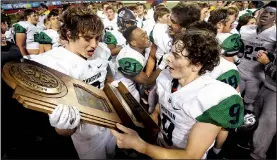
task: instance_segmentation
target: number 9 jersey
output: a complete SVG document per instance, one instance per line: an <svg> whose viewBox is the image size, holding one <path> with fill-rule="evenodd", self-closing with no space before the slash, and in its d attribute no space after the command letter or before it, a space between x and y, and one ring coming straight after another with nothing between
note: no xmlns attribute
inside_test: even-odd
<svg viewBox="0 0 277 160"><path fill-rule="evenodd" d="M210 123L225 129L237 128L243 123L244 109L242 99L236 90L230 86L217 80L213 79L208 75L201 76L183 87L179 87L178 90L172 93L172 82L174 82L167 69L160 73L160 74L156 81L157 87L157 93L159 98L161 123L160 124L161 131L158 135L157 143L161 146L168 148L182 149L186 148L189 134L194 125L198 122L205 123ZM205 155L201 158L206 158L206 153Z"/></svg>
<svg viewBox="0 0 277 160"><path fill-rule="evenodd" d="M262 74L264 69L263 65L256 60L256 55L259 50L265 50L265 51L273 53L276 47L276 26L273 26L265 30L258 34L257 31L257 25L251 25L247 26L243 26L240 30L241 38L244 44L244 55L241 59L241 63L238 66L239 71L249 76L254 74L256 75L262 72Z"/></svg>

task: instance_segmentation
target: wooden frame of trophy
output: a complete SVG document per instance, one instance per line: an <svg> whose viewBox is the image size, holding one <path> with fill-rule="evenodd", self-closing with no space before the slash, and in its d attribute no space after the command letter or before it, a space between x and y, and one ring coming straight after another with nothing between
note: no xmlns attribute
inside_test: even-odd
<svg viewBox="0 0 277 160"><path fill-rule="evenodd" d="M2 76L3 79L14 91L13 97L25 107L34 110L50 114L58 104L65 104L75 106L79 109L82 120L88 123L94 124L114 129L116 128L115 124L120 123L130 128L144 132L150 140L158 134L159 128L155 122L151 118L143 107L138 103L121 82L117 88L114 87L109 84L106 84L103 91L90 85L70 77L69 76L36 62L25 59L22 59L22 61L12 62L6 64L3 69Z"/></svg>

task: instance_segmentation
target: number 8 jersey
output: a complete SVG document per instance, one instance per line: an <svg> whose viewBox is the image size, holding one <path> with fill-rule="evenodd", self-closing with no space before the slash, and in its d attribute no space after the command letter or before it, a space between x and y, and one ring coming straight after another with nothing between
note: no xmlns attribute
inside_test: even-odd
<svg viewBox="0 0 277 160"><path fill-rule="evenodd" d="M251 75L263 72L264 67L263 66L263 65L256 60L256 55L259 50L265 50L269 52L273 53L276 47L276 26L273 26L269 28L258 34L257 35L257 30L258 26L256 25L251 25L247 26L243 26L240 30L241 38L244 44L244 55L241 59L241 63L238 66L239 71L245 74L250 75Z"/></svg>
<svg viewBox="0 0 277 160"><path fill-rule="evenodd" d="M217 80L213 79L207 75L200 76L200 77L183 87L179 87L178 90L172 93L172 84L173 80L168 71L169 70L163 70L160 74L156 81L157 83L157 93L159 97L161 123L160 124L161 131L158 135L157 143L161 146L168 148L184 149L187 145L187 141L191 130L195 123L199 122L206 123L210 123L226 129L235 128L239 127L243 122L243 117L244 111L242 99L236 90L230 86ZM206 158L206 153L205 155L201 158Z"/></svg>

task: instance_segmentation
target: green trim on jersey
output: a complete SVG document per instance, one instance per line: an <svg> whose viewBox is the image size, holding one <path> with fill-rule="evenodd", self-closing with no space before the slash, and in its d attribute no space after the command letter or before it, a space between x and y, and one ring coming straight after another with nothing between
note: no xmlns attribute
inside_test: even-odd
<svg viewBox="0 0 277 160"><path fill-rule="evenodd" d="M154 43L153 34L153 30L152 30L149 35L149 40L153 43Z"/></svg>
<svg viewBox="0 0 277 160"><path fill-rule="evenodd" d="M240 79L239 72L237 70L233 69L231 70L230 70L224 73L217 78L217 80L218 80L230 85L231 86L236 89L240 83Z"/></svg>
<svg viewBox="0 0 277 160"><path fill-rule="evenodd" d="M243 104L242 99L239 95L233 95L229 97L220 102L218 105L213 106L207 110L201 115L196 118L197 121L205 123L210 123L215 125L220 126L226 129L236 128L242 125L244 121L244 108Z"/></svg>
<svg viewBox="0 0 277 160"><path fill-rule="evenodd" d="M104 38L104 43L108 44L112 44L117 45L117 40L113 34L109 32L106 32Z"/></svg>
<svg viewBox="0 0 277 160"><path fill-rule="evenodd" d="M40 32L38 38L38 43L43 44L52 44L52 40L46 33L42 32Z"/></svg>
<svg viewBox="0 0 277 160"><path fill-rule="evenodd" d="M241 41L240 35L238 34L233 34L231 35L224 40L221 45L221 48L224 49L225 53L223 53L227 56L232 56L238 52L243 45Z"/></svg>
<svg viewBox="0 0 277 160"><path fill-rule="evenodd" d="M25 33L26 31L26 29L22 26L19 24L14 24L14 27L15 33Z"/></svg>
<svg viewBox="0 0 277 160"><path fill-rule="evenodd" d="M143 65L138 61L136 59L130 58L123 58L119 60L119 66L118 70L122 73L127 76L129 76L133 77L140 73L143 69Z"/></svg>

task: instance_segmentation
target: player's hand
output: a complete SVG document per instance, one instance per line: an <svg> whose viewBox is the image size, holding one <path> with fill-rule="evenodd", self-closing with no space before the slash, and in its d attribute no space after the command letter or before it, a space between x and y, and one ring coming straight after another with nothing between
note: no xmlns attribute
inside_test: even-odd
<svg viewBox="0 0 277 160"><path fill-rule="evenodd" d="M119 81L118 83L118 81L115 81L111 82L111 84L112 86L117 88L118 86Z"/></svg>
<svg viewBox="0 0 277 160"><path fill-rule="evenodd" d="M168 55L170 54L166 54L162 56L162 58L161 62L158 67L162 70L163 70L167 67L168 63Z"/></svg>
<svg viewBox="0 0 277 160"><path fill-rule="evenodd" d="M267 52L263 50L259 50L256 56L258 62L259 62L265 65L266 64L270 62L270 61L267 55Z"/></svg>
<svg viewBox="0 0 277 160"><path fill-rule="evenodd" d="M138 133L135 131L122 125L118 123L116 125L118 129L122 131L124 133L120 133L114 130L111 130L111 133L116 137L117 141L117 145L119 148L134 149L139 152L142 152L144 150L147 143L139 137Z"/></svg>
<svg viewBox="0 0 277 160"><path fill-rule="evenodd" d="M80 123L80 114L78 108L74 106L64 105L65 104L61 104L57 105L53 112L49 115L49 119L51 126L52 126L59 129L73 129L77 127Z"/></svg>

